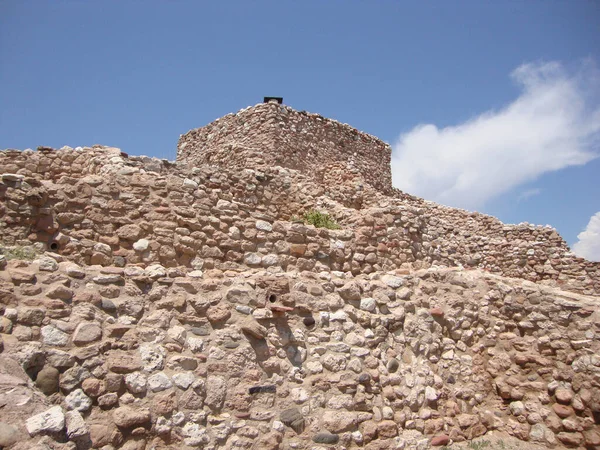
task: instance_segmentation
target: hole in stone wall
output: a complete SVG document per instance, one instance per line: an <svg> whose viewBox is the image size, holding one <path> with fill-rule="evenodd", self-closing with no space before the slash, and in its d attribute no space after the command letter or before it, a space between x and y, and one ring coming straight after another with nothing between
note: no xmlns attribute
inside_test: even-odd
<svg viewBox="0 0 600 450"><path fill-rule="evenodd" d="M59 245L58 243L54 241L55 242L51 242L49 246L50 250L55 251L57 251L59 249Z"/></svg>
<svg viewBox="0 0 600 450"><path fill-rule="evenodd" d="M271 294L268 296L269 302L274 303L276 302L277 298L275 294Z"/></svg>

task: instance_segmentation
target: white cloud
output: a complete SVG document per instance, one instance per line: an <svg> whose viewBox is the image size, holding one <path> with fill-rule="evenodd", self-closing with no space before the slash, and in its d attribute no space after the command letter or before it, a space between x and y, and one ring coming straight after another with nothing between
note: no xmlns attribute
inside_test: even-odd
<svg viewBox="0 0 600 450"><path fill-rule="evenodd" d="M524 192L520 193L517 199L518 202L523 201L540 194L543 191L539 188L534 188L526 190Z"/></svg>
<svg viewBox="0 0 600 450"><path fill-rule="evenodd" d="M585 230L578 234L578 242L573 245L572 250L576 255L591 261L600 261L600 212L598 212L592 216Z"/></svg>
<svg viewBox="0 0 600 450"><path fill-rule="evenodd" d="M600 140L600 108L597 95L600 91L600 79L597 68L590 63L583 64L577 73L568 73L560 63L523 64L510 75L522 88L521 94L512 102L499 111L488 111L464 123L439 129L434 124L423 124L400 136L393 148L392 169L394 185L406 192L445 204L470 209L481 207L485 202L522 184L533 180L545 173L576 165L583 165L598 156L597 148Z"/></svg>

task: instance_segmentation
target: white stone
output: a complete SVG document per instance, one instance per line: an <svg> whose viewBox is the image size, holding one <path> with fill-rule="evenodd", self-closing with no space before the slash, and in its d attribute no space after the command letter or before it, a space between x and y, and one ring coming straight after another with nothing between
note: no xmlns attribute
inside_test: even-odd
<svg viewBox="0 0 600 450"><path fill-rule="evenodd" d="M165 349L161 346L153 344L142 344L139 348L140 355L144 366L144 371L151 372L157 370L161 370L164 366L164 360L166 353Z"/></svg>
<svg viewBox="0 0 600 450"><path fill-rule="evenodd" d="M376 303L375 299L367 297L368 298L362 298L360 301L360 309L371 312L374 312L376 308Z"/></svg>
<svg viewBox="0 0 600 450"><path fill-rule="evenodd" d="M197 337L188 337L187 341L189 349L194 352L198 352L202 351L204 344L204 342L201 338Z"/></svg>
<svg viewBox="0 0 600 450"><path fill-rule="evenodd" d="M47 257L43 257L38 260L39 266L39 270L42 271L54 272L54 271L58 270L58 263L53 258Z"/></svg>
<svg viewBox="0 0 600 450"><path fill-rule="evenodd" d="M67 433L68 438L75 438L84 436L89 433L89 429L82 416L79 411L75 410L69 411L65 414Z"/></svg>
<svg viewBox="0 0 600 450"><path fill-rule="evenodd" d="M285 426L281 421L277 420L275 420L274 422L273 420L272 428L276 431L282 433L286 432L285 431Z"/></svg>
<svg viewBox="0 0 600 450"><path fill-rule="evenodd" d="M256 228L260 230L269 232L272 231L272 225L268 222L261 220L257 220L256 223Z"/></svg>
<svg viewBox="0 0 600 450"><path fill-rule="evenodd" d="M150 242L146 239L140 239L134 243L133 246L134 250L138 252L143 252L147 250L149 246Z"/></svg>
<svg viewBox="0 0 600 450"><path fill-rule="evenodd" d="M144 271L147 276L151 278L158 278L165 277L167 274L166 270L162 265L158 264L154 264L149 266Z"/></svg>
<svg viewBox="0 0 600 450"><path fill-rule="evenodd" d="M112 250L110 246L108 244L97 242L94 246L94 250L97 252L102 253L109 256L112 254Z"/></svg>
<svg viewBox="0 0 600 450"><path fill-rule="evenodd" d="M347 320L348 316L346 312L342 310L339 310L335 312L330 314L330 318L329 316L330 321L339 321L343 322Z"/></svg>
<svg viewBox="0 0 600 450"><path fill-rule="evenodd" d="M187 390L192 384L195 380L195 377L192 372L184 372L182 373L177 373L172 376L173 383L178 387L183 390Z"/></svg>
<svg viewBox="0 0 600 450"><path fill-rule="evenodd" d="M44 412L31 417L26 420L26 427L29 434L33 436L43 432L56 433L62 431L65 425L65 418L61 406L54 406Z"/></svg>
<svg viewBox="0 0 600 450"><path fill-rule="evenodd" d="M277 265L279 264L279 259L277 255L271 254L267 254L269 255L265 255L262 259L262 264L265 268L266 267Z"/></svg>
<svg viewBox="0 0 600 450"><path fill-rule="evenodd" d="M262 260L262 256L256 253L246 253L244 257L244 263L248 265L260 265Z"/></svg>
<svg viewBox="0 0 600 450"><path fill-rule="evenodd" d="M141 276L144 274L144 270L140 267L136 266L127 266L124 268L124 272L125 276L130 277L134 277Z"/></svg>
<svg viewBox="0 0 600 450"><path fill-rule="evenodd" d="M322 364L318 361L308 361L306 365L307 370L308 370L313 374L317 374L323 372L323 368Z"/></svg>
<svg viewBox="0 0 600 450"><path fill-rule="evenodd" d="M185 415L183 412L179 411L174 414L173 413L172 419L171 419L174 425L178 426L182 424L185 420Z"/></svg>
<svg viewBox="0 0 600 450"><path fill-rule="evenodd" d="M156 421L155 429L156 429L157 434L165 434L170 432L172 428L172 422L161 415Z"/></svg>
<svg viewBox="0 0 600 450"><path fill-rule="evenodd" d="M395 289L401 287L404 283L404 282L403 278L391 275L386 275L382 276L382 281L390 287Z"/></svg>
<svg viewBox="0 0 600 450"><path fill-rule="evenodd" d="M50 325L47 325L41 328L42 339L44 344L54 346L65 346L69 341L69 335L66 333Z"/></svg>
<svg viewBox="0 0 600 450"><path fill-rule="evenodd" d="M190 190L194 190L198 188L198 186L199 186L197 182L188 178L185 178L183 182L183 186Z"/></svg>
<svg viewBox="0 0 600 450"><path fill-rule="evenodd" d="M236 311L237 311L243 314L250 315L252 314L253 310L253 308L249 306L245 305L236 305L235 307Z"/></svg>
<svg viewBox="0 0 600 450"><path fill-rule="evenodd" d="M290 397L292 401L298 404L304 403L305 402L310 398L307 391L305 389L301 388L293 388L290 393Z"/></svg>
<svg viewBox="0 0 600 450"><path fill-rule="evenodd" d="M168 337L174 341L180 344L184 344L185 342L186 336L187 334L186 329L180 326L176 326L174 327L169 329L167 332Z"/></svg>
<svg viewBox="0 0 600 450"><path fill-rule="evenodd" d="M13 321L14 321L17 319L18 315L18 310L15 308L6 308L4 314L5 317Z"/></svg>
<svg viewBox="0 0 600 450"><path fill-rule="evenodd" d="M148 386L151 391L156 392L162 391L168 389L172 387L172 383L168 376L164 372L160 372L154 375L153 375L148 378Z"/></svg>
<svg viewBox="0 0 600 450"><path fill-rule="evenodd" d="M84 393L82 389L76 389L66 396L64 400L67 410L75 410L83 412L91 408L92 404L92 400Z"/></svg>
<svg viewBox="0 0 600 450"><path fill-rule="evenodd" d="M257 319L265 319L272 318L273 314L271 310L270 309L262 308L257 308L252 312L252 316Z"/></svg>
<svg viewBox="0 0 600 450"><path fill-rule="evenodd" d="M203 271L199 270L192 270L194 271L190 271L187 275L192 278L202 278L203 276Z"/></svg>
<svg viewBox="0 0 600 450"><path fill-rule="evenodd" d="M430 402L436 402L439 397L439 395L437 391L433 388L429 386L425 386L425 398Z"/></svg>
<svg viewBox="0 0 600 450"><path fill-rule="evenodd" d="M185 444L191 446L201 446L204 444L208 443L210 439L206 432L206 429L202 427L198 424L191 422L187 422L183 428L182 431L186 439L184 439Z"/></svg>
<svg viewBox="0 0 600 450"><path fill-rule="evenodd" d="M200 270L203 268L204 264L204 259L197 257L195 257L190 263L192 268L196 270Z"/></svg>
<svg viewBox="0 0 600 450"><path fill-rule="evenodd" d="M130 392L138 394L146 392L147 388L147 376L139 372L133 372L125 376L125 384L127 388Z"/></svg>

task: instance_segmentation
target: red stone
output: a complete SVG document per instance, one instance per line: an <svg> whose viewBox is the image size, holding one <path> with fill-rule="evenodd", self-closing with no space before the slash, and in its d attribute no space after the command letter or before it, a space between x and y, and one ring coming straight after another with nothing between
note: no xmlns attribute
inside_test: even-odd
<svg viewBox="0 0 600 450"><path fill-rule="evenodd" d="M444 316L444 312L441 308L437 307L430 309L430 314L435 317L442 317Z"/></svg>
<svg viewBox="0 0 600 450"><path fill-rule="evenodd" d="M446 445L449 443L450 439L448 435L443 434L433 437L430 442L431 446L441 446Z"/></svg>
<svg viewBox="0 0 600 450"><path fill-rule="evenodd" d="M271 311L275 312L279 312L283 313L286 312L290 312L294 310L294 308L293 307L289 307L276 305L271 305L270 307Z"/></svg>

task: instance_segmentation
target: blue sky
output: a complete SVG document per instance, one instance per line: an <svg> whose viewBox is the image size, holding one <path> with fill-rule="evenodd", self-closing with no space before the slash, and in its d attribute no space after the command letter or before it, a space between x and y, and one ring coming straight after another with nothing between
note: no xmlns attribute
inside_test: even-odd
<svg viewBox="0 0 600 450"><path fill-rule="evenodd" d="M0 0L0 148L104 144L122 148L125 152L174 159L178 135L261 100L264 95L280 95L292 107L329 116L380 137L393 145L395 157L394 178L399 188L435 201L492 214L509 223L553 224L571 245L577 242L577 235L588 227L578 251L590 258L600 257L600 214L596 224L592 218L600 209L600 167L598 139L600 92L600 2L583 0L410 2L400 1L166 1Z"/></svg>

